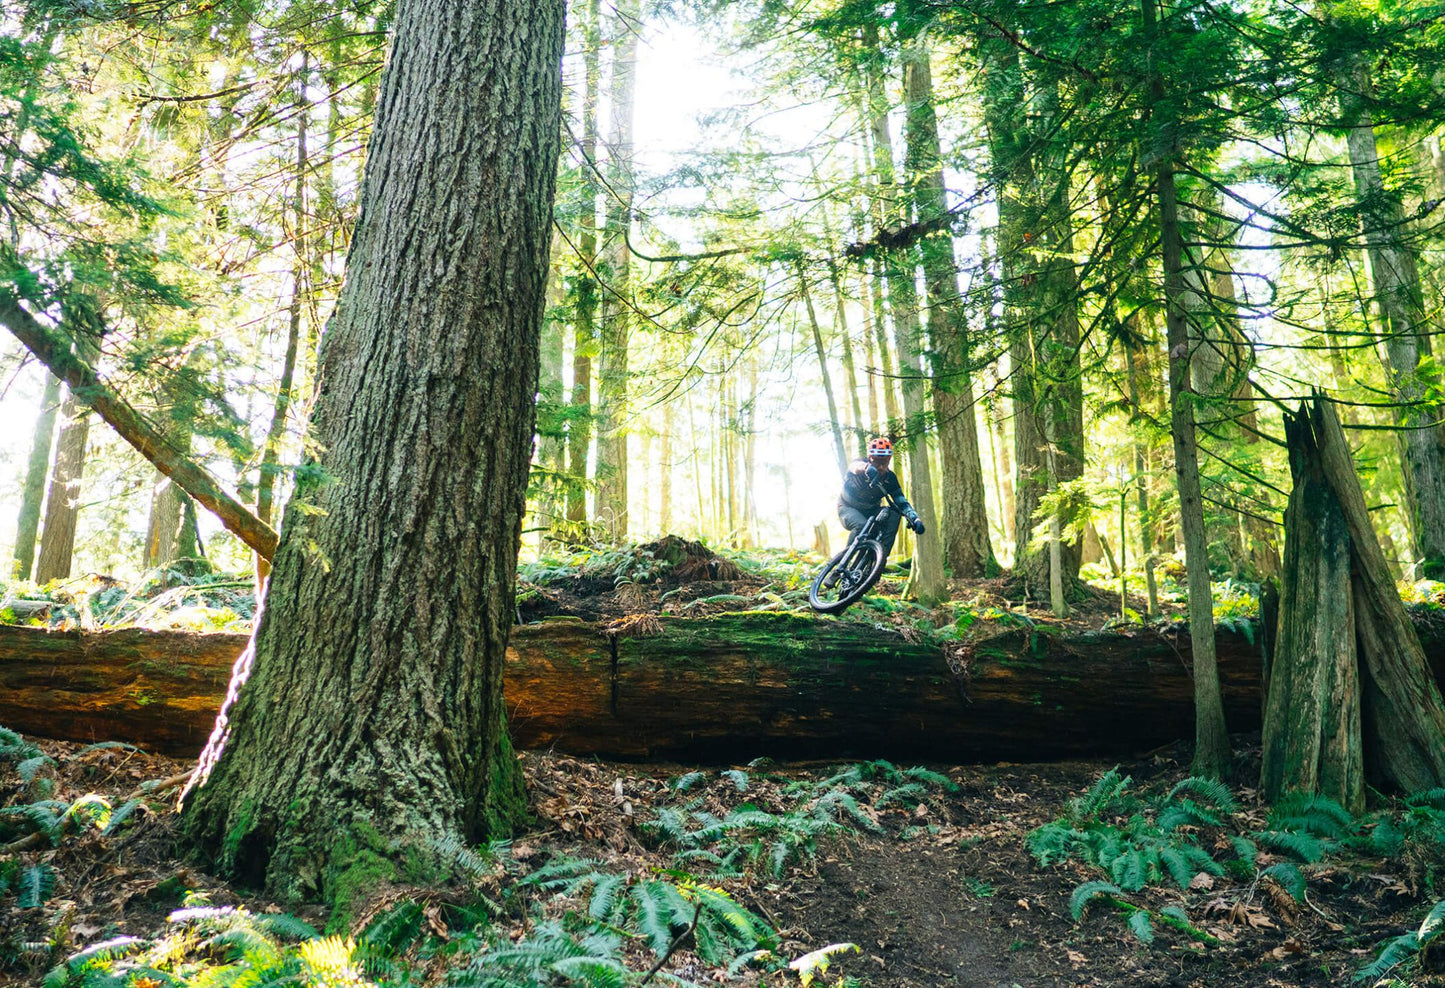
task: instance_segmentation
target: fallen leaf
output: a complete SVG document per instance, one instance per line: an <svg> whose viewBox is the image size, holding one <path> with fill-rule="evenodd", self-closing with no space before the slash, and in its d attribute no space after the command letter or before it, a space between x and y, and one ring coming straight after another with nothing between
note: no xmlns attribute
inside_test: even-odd
<svg viewBox="0 0 1445 988"><path fill-rule="evenodd" d="M1030 902L1025 898L1017 899L1017 906L1022 909L1026 910L1030 910Z"/></svg>
<svg viewBox="0 0 1445 988"><path fill-rule="evenodd" d="M1188 886L1190 890L1209 890L1213 888L1215 883L1213 876L1206 872L1201 871L1193 877Z"/></svg>
<svg viewBox="0 0 1445 988"><path fill-rule="evenodd" d="M1076 969L1089 962L1088 958L1080 952L1066 948L1066 956L1071 966Z"/></svg>

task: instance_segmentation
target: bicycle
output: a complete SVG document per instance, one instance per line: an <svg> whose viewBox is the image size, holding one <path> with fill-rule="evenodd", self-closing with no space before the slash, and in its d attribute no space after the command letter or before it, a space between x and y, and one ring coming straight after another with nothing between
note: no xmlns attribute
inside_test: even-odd
<svg viewBox="0 0 1445 988"><path fill-rule="evenodd" d="M809 603L816 612L837 615L861 598L879 580L887 560L887 550L875 534L887 519L889 512L903 513L893 496L885 491L886 502L853 536L846 547L831 559L816 576L809 589Z"/></svg>

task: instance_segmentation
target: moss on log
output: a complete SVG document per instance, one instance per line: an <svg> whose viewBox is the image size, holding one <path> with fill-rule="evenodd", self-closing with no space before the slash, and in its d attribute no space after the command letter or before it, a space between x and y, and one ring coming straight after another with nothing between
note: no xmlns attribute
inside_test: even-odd
<svg viewBox="0 0 1445 988"><path fill-rule="evenodd" d="M1153 631L1061 635L1020 629L946 652L930 641L910 641L893 629L797 614L748 612L700 619L662 618L657 633L642 637L608 636L599 625L558 618L513 628L504 687L513 739L518 748L549 748L581 755L722 762L768 755L775 757L883 757L949 760L1010 760L1129 754L1192 735L1193 699L1188 634ZM0 724L34 735L83 741L122 740L180 756L198 752L209 732L244 636L132 630L89 632L0 627ZM1260 717L1260 655L1256 639L1220 628L1217 635L1226 710L1232 731L1256 730ZM1445 670L1445 635L1435 624L1416 622L1438 681Z"/></svg>

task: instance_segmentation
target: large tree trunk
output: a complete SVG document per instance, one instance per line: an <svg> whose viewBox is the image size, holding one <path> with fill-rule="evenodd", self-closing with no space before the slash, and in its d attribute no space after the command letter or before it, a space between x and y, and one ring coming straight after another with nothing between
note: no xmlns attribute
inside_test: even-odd
<svg viewBox="0 0 1445 988"><path fill-rule="evenodd" d="M14 555L18 580L29 580L33 571L36 544L50 458L54 440L56 422L60 404L60 381L47 371L27 468L18 520Z"/></svg>
<svg viewBox="0 0 1445 988"><path fill-rule="evenodd" d="M629 340L633 314L631 310L629 235L635 186L633 142L637 48L641 25L639 0L618 0L613 27L610 97L610 131L607 141L609 194L607 198L603 276L610 284L602 299L598 383L599 388L595 518L608 540L616 544L627 541L629 529L628 434Z"/></svg>
<svg viewBox="0 0 1445 988"><path fill-rule="evenodd" d="M788 614L737 614L695 619L664 618L656 637L634 638L573 619L552 619L515 627L509 637L504 687L511 736L517 746L612 758L675 758L711 763L755 757L924 757L950 761L1129 755L1190 736L1193 714L1189 636L1148 630L1064 635L1014 631L946 652L886 628ZM245 636L126 630L89 633L0 626L0 723L30 734L80 741L123 740L170 754L189 756L202 744L226 691L227 674ZM1226 710L1241 731L1260 724L1260 635L1218 632L1218 658ZM1437 682L1445 672L1445 627L1423 615L1418 626Z"/></svg>
<svg viewBox="0 0 1445 988"><path fill-rule="evenodd" d="M997 248L1009 345L1014 448L1014 571L1035 598L1050 592L1056 582L1067 595L1076 583L1081 556L1078 541L1062 543L1051 534L1064 520L1040 516L1040 502L1063 479L1078 475L1064 445L1074 433L1073 396L1078 388L1064 364L1078 362L1076 298L1059 299L1059 291L1048 291L1052 280L1073 280L1073 270L1067 258L1056 272L1037 257L1037 230L1047 219L1038 186L1041 180L1064 182L1063 176L1040 174L1026 113L1028 103L1021 54L1008 38L988 34L979 41L984 84L983 112L993 170L998 214ZM1048 219L1063 226L1052 235L1066 238L1069 218L1066 210L1056 209ZM1038 539L1040 525L1046 525L1050 535ZM1082 437L1074 445L1081 451Z"/></svg>
<svg viewBox="0 0 1445 988"><path fill-rule="evenodd" d="M1365 98L1372 90L1368 66L1360 62L1354 73L1355 93L1341 96L1341 113L1350 129L1346 133L1356 197L1361 210L1370 272L1381 321L1378 334L1385 340L1398 410L1408 475L1405 490L1415 557L1421 564L1416 576L1438 579L1445 575L1445 454L1440 429L1434 425L1438 409L1430 400L1431 385L1420 377L1421 356L1428 353L1431 328L1427 323L1416 256L1402 241L1403 213L1398 197L1384 187L1373 121Z"/></svg>
<svg viewBox="0 0 1445 988"><path fill-rule="evenodd" d="M929 333L938 362L932 388L942 470L939 525L945 563L955 578L994 576L999 568L991 547L971 370L967 321L959 299L957 267L951 229L942 235L924 238L920 247L926 289ZM907 157L916 223L937 222L948 214L928 47L921 41L908 49L903 67L907 100Z"/></svg>
<svg viewBox="0 0 1445 988"><path fill-rule="evenodd" d="M61 411L61 427L47 492L39 555L35 569L35 581L41 584L70 576L78 521L79 501L87 448L90 419L89 410L73 393L68 394Z"/></svg>
<svg viewBox="0 0 1445 988"><path fill-rule="evenodd" d="M438 843L506 834L523 812L520 782L504 725L501 686L528 472L560 124L561 0L403 0L398 6L342 294L322 346L312 431L320 458L297 481L256 631L235 667L230 693L186 795L183 825L189 840L221 874L261 886L285 902L322 896L346 916L368 890L398 872L403 857L427 858Z"/></svg>

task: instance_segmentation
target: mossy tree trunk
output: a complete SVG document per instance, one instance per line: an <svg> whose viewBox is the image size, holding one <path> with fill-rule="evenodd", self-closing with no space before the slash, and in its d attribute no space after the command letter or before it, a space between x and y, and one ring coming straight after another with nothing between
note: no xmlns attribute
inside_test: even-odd
<svg viewBox="0 0 1445 988"><path fill-rule="evenodd" d="M1286 515L1286 539L1278 638L1271 664L1263 737L1262 790L1271 801L1292 790L1324 793L1354 813L1364 809L1364 781L1360 742L1360 698L1354 610L1351 599L1351 537L1340 502L1325 472L1308 415L1284 419L1294 483Z"/></svg>
<svg viewBox="0 0 1445 988"><path fill-rule="evenodd" d="M991 546L970 360L969 333L958 290L958 273L951 228L924 239L920 246L927 296L929 334L938 363L931 382L942 472L939 526L945 562L955 578L993 576L1000 570ZM905 52L904 73L907 105L906 130L907 159L916 221L926 223L948 215L928 45L920 41Z"/></svg>
<svg viewBox="0 0 1445 988"><path fill-rule="evenodd" d="M263 887L285 902L322 897L346 915L362 888L428 859L437 843L506 834L524 811L519 777L504 725L501 686L529 461L560 124L562 0L402 0L383 80L344 289L322 347L312 430L319 459L300 470L256 633L237 663L231 690L186 797L183 822L187 838L223 876Z"/></svg>
<svg viewBox="0 0 1445 988"><path fill-rule="evenodd" d="M1263 778L1266 793L1275 796L1291 789L1326 792L1353 809L1362 805L1360 774L1378 786L1414 791L1445 785L1445 707L1417 633L1404 608L1373 527L1345 437L1333 407L1317 396L1286 421L1296 488L1291 496L1284 586L1280 604L1280 638L1269 686ZM1317 531L1331 536L1326 542L1312 536Z"/></svg>
<svg viewBox="0 0 1445 988"><path fill-rule="evenodd" d="M18 519L14 556L16 576L22 580L28 580L32 573L41 512L45 492L47 472L55 436L55 426L60 404L60 382L54 375L47 372L29 459Z"/></svg>

